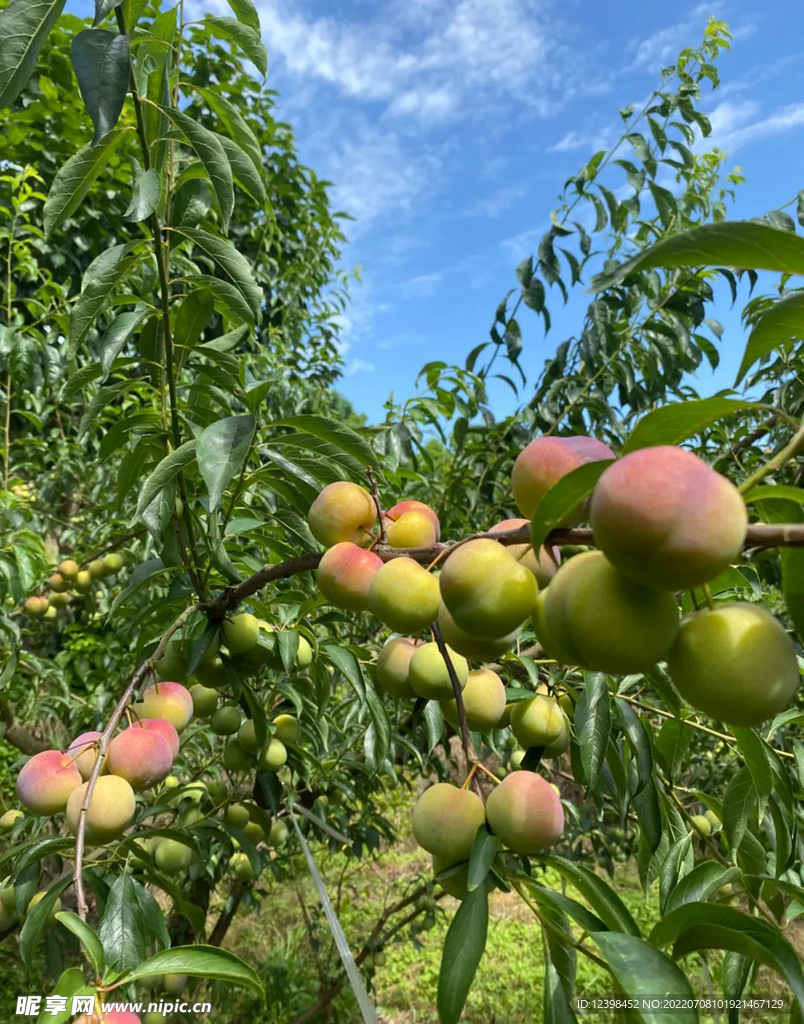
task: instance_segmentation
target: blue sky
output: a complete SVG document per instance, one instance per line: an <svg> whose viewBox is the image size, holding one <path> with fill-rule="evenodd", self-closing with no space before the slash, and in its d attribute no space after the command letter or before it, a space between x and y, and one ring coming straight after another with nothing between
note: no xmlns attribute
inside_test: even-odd
<svg viewBox="0 0 804 1024"><path fill-rule="evenodd" d="M684 46L699 44L708 13L728 21L734 36L732 51L720 60L722 87L703 103L715 129L709 141L723 148L747 176L733 209L734 217L756 216L792 197L804 184L804 41L797 27L801 10L793 0L726 0L686 7L633 0L570 0L561 5L532 0L257 0L270 59L269 84L280 91L280 114L295 126L302 158L332 183L335 206L353 214L344 263L362 268L344 324L345 375L340 388L358 410L376 419L391 391L399 402L413 393L418 368L431 359L461 362L471 348L486 339L497 303L515 282L514 267L536 246L563 181L613 136L619 125L618 107L644 99L658 79L658 70ZM531 380L558 343L578 329L585 301L581 297L562 312L560 296L552 294L553 327L546 339L536 315L526 311L520 320L524 336L523 367ZM700 370L695 386L704 394L731 384L745 339L737 316L721 309L726 327L720 371ZM226 12L226 0L187 0L193 11ZM88 13L88 1L70 4L75 13Z"/></svg>

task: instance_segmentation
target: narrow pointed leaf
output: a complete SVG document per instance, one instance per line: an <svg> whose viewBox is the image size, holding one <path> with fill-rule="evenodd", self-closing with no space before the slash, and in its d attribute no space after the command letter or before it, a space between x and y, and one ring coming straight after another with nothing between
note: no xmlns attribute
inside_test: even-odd
<svg viewBox="0 0 804 1024"><path fill-rule="evenodd" d="M162 976L166 974L180 974L217 980L241 986L264 998L264 987L257 973L237 955L219 947L200 944L176 947L161 951L128 971L117 982L118 986L137 980Z"/></svg>
<svg viewBox="0 0 804 1024"><path fill-rule="evenodd" d="M456 1024L460 1020L467 997L485 947L488 928L488 895L484 886L468 894L462 902L450 925L445 940L438 982L437 1004L440 1024Z"/></svg>
<svg viewBox="0 0 804 1024"><path fill-rule="evenodd" d="M124 128L110 132L100 143L87 145L69 159L58 171L51 186L44 208L44 223L45 235L49 236L68 218L76 211L128 130Z"/></svg>
<svg viewBox="0 0 804 1024"><path fill-rule="evenodd" d="M639 420L623 446L623 454L645 447L659 445L677 445L694 436L721 419L741 411L766 410L765 406L758 403L747 402L717 396L705 399L673 403L652 411Z"/></svg>
<svg viewBox="0 0 804 1024"><path fill-rule="evenodd" d="M596 932L591 935L601 950L619 986L627 997L636 997L638 1005L633 1011L633 1018L648 1024L696 1024L698 1018L695 1009L676 1008L669 1010L647 1008L638 997L661 997L683 1000L694 1000L694 994L687 978L676 963L665 954L643 940L634 936L609 932Z"/></svg>
<svg viewBox="0 0 804 1024"><path fill-rule="evenodd" d="M229 223L233 209L234 201L232 171L224 149L215 133L206 128L185 113L166 106L161 106L162 113L171 120L181 132L189 145L196 152L208 175L219 202L224 232L228 231Z"/></svg>
<svg viewBox="0 0 804 1024"><path fill-rule="evenodd" d="M748 339L741 364L735 382L735 387L740 383L749 369L757 362L777 348L791 341L800 341L804 336L804 291L798 291L784 297L774 304L760 319L754 327Z"/></svg>
<svg viewBox="0 0 804 1024"><path fill-rule="evenodd" d="M237 44L248 59L252 62L264 78L267 73L268 65L268 57L267 50L260 36L259 31L240 21L231 18L207 15L205 20L208 25L212 26L214 33L232 41Z"/></svg>
<svg viewBox="0 0 804 1024"><path fill-rule="evenodd" d="M198 440L196 456L200 472L207 486L209 495L211 512L217 509L224 491L234 475L240 472L249 451L255 428L255 419L250 416L234 416L217 421L205 429Z"/></svg>
<svg viewBox="0 0 804 1024"><path fill-rule="evenodd" d="M29 79L40 51L49 33L62 11L66 0L12 0L0 13L0 109L11 106Z"/></svg>
<svg viewBox="0 0 804 1024"><path fill-rule="evenodd" d="M133 173L133 185L131 201L123 219L133 223L137 223L145 220L156 210L160 200L161 186L159 173L153 168L144 171L138 161L132 159Z"/></svg>
<svg viewBox="0 0 804 1024"><path fill-rule="evenodd" d="M541 500L532 520L531 533L531 542L535 551L542 545L550 531L560 525L565 518L581 505L593 490L600 476L613 460L601 460L582 465L567 474L549 489Z"/></svg>
<svg viewBox="0 0 804 1024"><path fill-rule="evenodd" d="M128 36L94 28L81 31L72 41L71 58L81 94L95 126L94 144L105 137L117 124L124 104L128 88L131 65Z"/></svg>

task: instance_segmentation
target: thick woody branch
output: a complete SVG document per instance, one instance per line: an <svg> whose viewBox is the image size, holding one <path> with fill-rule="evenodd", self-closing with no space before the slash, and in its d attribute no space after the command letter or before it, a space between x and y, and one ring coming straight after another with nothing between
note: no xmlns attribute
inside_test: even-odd
<svg viewBox="0 0 804 1024"><path fill-rule="evenodd" d="M28 727L17 722L12 708L6 704L0 704L0 720L5 726L5 730L2 734L2 739L22 752L31 755L50 749L51 744L35 736Z"/></svg>
<svg viewBox="0 0 804 1024"><path fill-rule="evenodd" d="M321 553L310 552L276 564L266 564L260 570L237 585L228 587L212 601L202 606L211 619L221 619L238 605L270 583L316 569L322 557ZM385 562L398 557L409 557L424 565L429 565L432 561L449 553L468 540L483 538L493 539L505 545L530 543L530 526L524 526L512 530L493 532L482 532L460 541L435 544L427 547L400 549L379 545L374 550ZM744 545L745 549L796 546L804 546L804 524L751 524L748 529ZM594 545L594 536L590 528L554 529L545 540L545 547L565 545Z"/></svg>

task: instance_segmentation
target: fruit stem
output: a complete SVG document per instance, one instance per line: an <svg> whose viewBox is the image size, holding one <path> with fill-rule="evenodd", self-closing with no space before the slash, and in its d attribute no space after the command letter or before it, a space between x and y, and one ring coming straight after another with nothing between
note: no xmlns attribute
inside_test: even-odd
<svg viewBox="0 0 804 1024"><path fill-rule="evenodd" d="M711 591L709 585L705 583L702 587L707 605L710 610L714 610L715 607Z"/></svg>
<svg viewBox="0 0 804 1024"><path fill-rule="evenodd" d="M484 773L488 778L492 780L495 785L499 785L500 780L480 762L475 763L475 768Z"/></svg>
<svg viewBox="0 0 804 1024"><path fill-rule="evenodd" d="M460 735L467 767L473 764L474 760L471 749L471 743L462 694L462 689L442 635L440 628L434 621L431 625L432 634L445 664L451 683L460 725ZM480 796L480 789L479 782L476 778L472 777L475 788Z"/></svg>
<svg viewBox="0 0 804 1024"><path fill-rule="evenodd" d="M460 788L463 790L467 789L474 777L479 767L479 762L475 762L472 766L466 778Z"/></svg>
<svg viewBox="0 0 804 1024"><path fill-rule="evenodd" d="M387 546L387 536L378 488L374 473L371 467L366 467L366 473L369 481L378 519L379 527L379 541L381 545Z"/></svg>

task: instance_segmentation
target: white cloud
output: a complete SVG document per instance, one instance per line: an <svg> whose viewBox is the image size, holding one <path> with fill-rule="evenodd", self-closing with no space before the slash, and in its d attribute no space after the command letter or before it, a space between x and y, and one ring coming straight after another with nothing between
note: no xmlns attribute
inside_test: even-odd
<svg viewBox="0 0 804 1024"><path fill-rule="evenodd" d="M653 72L661 65L674 61L682 47L696 44L702 37L708 15L719 16L723 11L723 3L719 0L714 0L710 3L703 3L690 10L682 20L675 24L659 30L641 40L633 39L627 45L626 49L635 54L629 70L645 70Z"/></svg>
<svg viewBox="0 0 804 1024"><path fill-rule="evenodd" d="M709 149L716 147L732 153L741 146L758 138L773 136L804 128L804 103L794 103L778 108L770 114L762 113L759 103L752 100L736 103L727 100L721 103L708 114L712 127L712 133L699 144L699 148Z"/></svg>
<svg viewBox="0 0 804 1024"><path fill-rule="evenodd" d="M478 198L462 210L461 217L476 217L480 216L494 218L512 206L526 194L526 188L519 186L507 186L496 193L485 197Z"/></svg>
<svg viewBox="0 0 804 1024"><path fill-rule="evenodd" d="M430 273L432 274L419 275L401 283L397 286L404 299L430 297L435 294L442 279L442 273Z"/></svg>
<svg viewBox="0 0 804 1024"><path fill-rule="evenodd" d="M359 358L355 358L347 365L344 371L344 377L350 377L360 373L372 373L377 369L375 364Z"/></svg>
<svg viewBox="0 0 804 1024"><path fill-rule="evenodd" d="M593 152L608 146L610 133L608 129L598 130L581 130L571 129L557 142L548 147L548 152L567 152L577 150L586 150Z"/></svg>
<svg viewBox="0 0 804 1024"><path fill-rule="evenodd" d="M508 258L519 261L535 251L541 238L544 233L544 229L531 229L499 241L499 246L508 253Z"/></svg>

